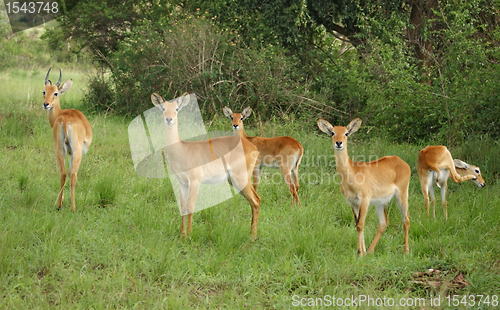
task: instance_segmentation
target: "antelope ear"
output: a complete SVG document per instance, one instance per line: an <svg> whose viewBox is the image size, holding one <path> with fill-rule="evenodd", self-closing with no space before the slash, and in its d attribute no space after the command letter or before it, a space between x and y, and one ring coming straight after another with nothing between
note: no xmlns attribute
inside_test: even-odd
<svg viewBox="0 0 500 310"><path fill-rule="evenodd" d="M190 95L188 93L184 93L181 97L178 98L178 107L179 111L181 109L185 106L190 102Z"/></svg>
<svg viewBox="0 0 500 310"><path fill-rule="evenodd" d="M333 127L329 122L324 119L321 118L317 120L317 125L320 130L325 133L329 135L329 136L333 136Z"/></svg>
<svg viewBox="0 0 500 310"><path fill-rule="evenodd" d="M151 100L153 104L157 107L161 108L161 107L163 103L164 102L162 98L159 94L155 93L154 92L151 96Z"/></svg>
<svg viewBox="0 0 500 310"><path fill-rule="evenodd" d="M454 159L453 161L456 168L465 169L469 168L468 167L468 164L458 159Z"/></svg>
<svg viewBox="0 0 500 310"><path fill-rule="evenodd" d="M352 120L347 127L348 133L348 135L350 135L356 132L360 128L362 121L360 118L356 118Z"/></svg>
<svg viewBox="0 0 500 310"><path fill-rule="evenodd" d="M232 114L233 116L233 113L231 109L229 107L226 106L223 108L223 112L225 116L231 119L233 119Z"/></svg>
<svg viewBox="0 0 500 310"><path fill-rule="evenodd" d="M244 109L242 113L242 120L243 120L250 116L252 112L252 111L251 107L248 107Z"/></svg>
<svg viewBox="0 0 500 310"><path fill-rule="evenodd" d="M72 79L68 79L59 89L58 87L59 93L60 95L69 90L72 85Z"/></svg>

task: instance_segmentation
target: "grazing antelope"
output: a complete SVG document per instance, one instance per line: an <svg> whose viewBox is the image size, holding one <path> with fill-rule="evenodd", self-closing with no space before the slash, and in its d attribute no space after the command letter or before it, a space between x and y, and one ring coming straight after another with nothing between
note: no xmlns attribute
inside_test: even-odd
<svg viewBox="0 0 500 310"><path fill-rule="evenodd" d="M419 152L418 163L418 171L422 193L424 197L426 212L428 218L430 206L428 193L430 195L433 207L433 215L435 218L435 205L436 201L434 193L434 184L441 188L442 205L446 219L448 219L447 212L446 192L447 190L447 181L450 176L455 183L463 182L471 179L479 188L486 186L484 180L478 167L466 163L458 159L452 159L452 155L445 146L427 146Z"/></svg>
<svg viewBox="0 0 500 310"><path fill-rule="evenodd" d="M366 252L363 229L369 205L374 205L379 219L379 226L375 237L367 252L372 253L386 228L388 220L385 208L394 195L401 212L404 231L404 252L409 254L408 235L410 224L408 209L408 193L411 170L408 164L397 156L385 156L377 160L369 162L354 162L349 158L347 148L347 138L359 129L362 121L359 117L351 121L347 127L339 126L334 127L327 121L320 118L317 122L319 129L332 137L337 173L341 179L340 190L352 208L357 225L358 237L358 254L362 257Z"/></svg>
<svg viewBox="0 0 500 310"><path fill-rule="evenodd" d="M301 144L293 138L285 136L271 138L259 137L251 137L247 135L244 130L243 120L244 120L253 113L250 107L245 108L242 113L233 113L231 109L226 106L223 110L224 114L232 120L232 128L241 138L249 141L257 147L259 151L259 156L258 161L253 172L253 186L256 191L259 184L262 167L266 167L279 168L292 195L293 202L300 205L298 193L299 187L298 170L303 154L303 148Z"/></svg>
<svg viewBox="0 0 500 310"><path fill-rule="evenodd" d="M60 172L60 190L56 206L61 209L63 200L63 192L66 179L65 159L65 155L71 156L69 172L70 182L70 195L72 211L76 212L75 201L75 189L77 178L77 174L83 154L87 153L89 147L92 141L92 130L90 124L83 113L75 109L61 109L59 98L62 94L69 90L72 85L72 81L70 78L60 87L62 75L61 69L58 82L55 85L49 80L50 68L45 79L45 84L43 93L44 99L43 108L47 111L55 146L55 153L57 162Z"/></svg>
<svg viewBox="0 0 500 310"><path fill-rule="evenodd" d="M171 101L167 101L157 94L153 92L151 99L154 105L162 110L166 125L166 152L171 169L179 183L182 215L181 236L185 238L192 232L192 218L199 187L201 183L217 184L227 180L238 191L248 200L252 210L251 235L254 240L257 236L257 227L261 200L251 185L251 175L258 157L257 147L247 141L236 136L219 137L202 141L182 141L179 135L177 117L179 111L190 102L190 95L186 95ZM243 152L234 152L235 145L241 142ZM223 166L215 160L224 159ZM187 230L186 232L186 213L188 217Z"/></svg>

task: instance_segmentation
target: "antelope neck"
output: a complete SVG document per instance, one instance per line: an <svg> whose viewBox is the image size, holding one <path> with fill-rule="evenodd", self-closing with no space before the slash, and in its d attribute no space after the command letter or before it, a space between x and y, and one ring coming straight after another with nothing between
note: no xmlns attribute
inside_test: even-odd
<svg viewBox="0 0 500 310"><path fill-rule="evenodd" d="M178 129L177 120L175 120L175 122L172 126L166 125L166 139L167 145L182 142L178 133Z"/></svg>
<svg viewBox="0 0 500 310"><path fill-rule="evenodd" d="M48 111L48 115L50 126L53 127L54 125L54 123L58 116L61 114L62 110L58 101L57 104L55 104L53 108Z"/></svg>
<svg viewBox="0 0 500 310"><path fill-rule="evenodd" d="M168 146L171 145L175 144L180 145L186 145L186 143L190 143L182 140L181 140L179 135L178 132L177 119L176 122L170 128L167 124L166 129L166 141L167 149L166 147L167 153L169 149ZM208 139L211 155L212 160L215 160L214 152L212 143L212 139ZM175 159L177 155L174 151L173 153L169 153L170 156L174 156ZM178 159L181 160L183 155L184 154L180 154L181 158Z"/></svg>
<svg viewBox="0 0 500 310"><path fill-rule="evenodd" d="M246 138L244 139L252 138L250 137L245 133L243 123L241 123L240 126L240 130L236 131L236 132L240 137L241 138Z"/></svg>
<svg viewBox="0 0 500 310"><path fill-rule="evenodd" d="M334 153L336 165L337 172L341 174L345 174L350 171L352 166L352 162L348 155L347 149L347 145L345 145L343 150L339 151L335 150Z"/></svg>

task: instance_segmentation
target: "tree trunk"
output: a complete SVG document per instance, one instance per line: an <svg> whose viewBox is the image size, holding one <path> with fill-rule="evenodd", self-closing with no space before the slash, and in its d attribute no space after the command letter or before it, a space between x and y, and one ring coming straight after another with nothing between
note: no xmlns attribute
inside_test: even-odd
<svg viewBox="0 0 500 310"><path fill-rule="evenodd" d="M438 0L411 0L410 24L414 27L408 30L409 41L414 47L416 56L421 66L425 68L426 74L428 77L430 74L430 68L432 65L432 61L433 47L432 42L428 39L423 39L422 35L427 25L432 29L436 26L433 20L436 16L432 10L439 10L439 4Z"/></svg>

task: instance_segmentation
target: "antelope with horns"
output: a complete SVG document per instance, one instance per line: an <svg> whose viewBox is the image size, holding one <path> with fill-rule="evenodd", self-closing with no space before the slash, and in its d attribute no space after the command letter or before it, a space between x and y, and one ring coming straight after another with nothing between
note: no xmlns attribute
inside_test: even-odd
<svg viewBox="0 0 500 310"><path fill-rule="evenodd" d="M65 155L70 155L70 166L69 170L70 186L70 195L72 211L76 212L75 201L75 188L77 180L77 173L82 159L82 155L86 153L92 142L92 130L90 124L83 113L75 109L61 109L59 99L62 94L69 90L72 85L72 79L67 80L61 87L62 72L60 71L59 80L54 86L49 79L50 68L46 76L43 94L44 98L43 108L47 111L55 146L55 151L56 159L60 172L60 190L56 206L61 209L63 200L63 192L67 174L65 166Z"/></svg>
<svg viewBox="0 0 500 310"><path fill-rule="evenodd" d="M470 165L458 159L452 159L452 155L445 146L437 145L439 146L427 146L419 152L418 163L417 168L426 210L427 218L429 214L430 205L429 200L429 193L433 207L433 215L435 218L435 205L436 201L434 193L434 184L441 188L441 193L442 205L446 219L448 219L447 210L446 194L447 190L447 181L450 176L455 183L471 180L480 188L485 187L485 182L481 175L480 169L476 166Z"/></svg>
<svg viewBox="0 0 500 310"><path fill-rule="evenodd" d="M347 138L359 129L362 122L360 118L354 118L347 127L339 126L334 127L327 121L323 119L318 119L317 124L319 129L332 137L337 173L341 179L340 190L351 207L356 221L358 236L357 252L361 256L365 254L366 250L363 231L368 208L370 204L375 206L379 222L378 230L367 252L372 253L386 228L388 221L386 207L394 195L401 212L404 231L404 252L409 254L408 236L410 224L408 209L408 193L411 170L408 164L397 156L386 156L371 162L353 162L349 157L347 149Z"/></svg>
<svg viewBox="0 0 500 310"><path fill-rule="evenodd" d="M171 169L179 183L182 214L181 237L185 238L192 232L192 218L199 187L201 183L216 184L228 180L232 186L244 196L250 204L252 212L251 229L251 238L256 239L261 199L251 185L251 175L258 157L257 147L247 141L236 136L225 136L202 141L181 141L178 131L178 112L190 102L190 95L185 95L172 101L167 101L158 94L152 93L151 98L154 105L162 110L166 125L166 152ZM233 152L234 148L241 140L242 152ZM218 165L217 160L224 159L224 166ZM186 213L188 218L186 232Z"/></svg>
<svg viewBox="0 0 500 310"><path fill-rule="evenodd" d="M245 108L242 113L233 113L231 109L226 106L223 110L224 114L232 120L232 128L241 138L247 140L256 146L259 151L259 156L258 161L253 172L253 185L256 192L260 181L261 169L265 167L279 168L287 185L292 195L293 202L300 205L298 193L299 187L298 170L303 154L303 148L301 144L293 138L285 136L271 138L259 137L252 137L245 134L243 121L252 114L252 109L249 107Z"/></svg>

